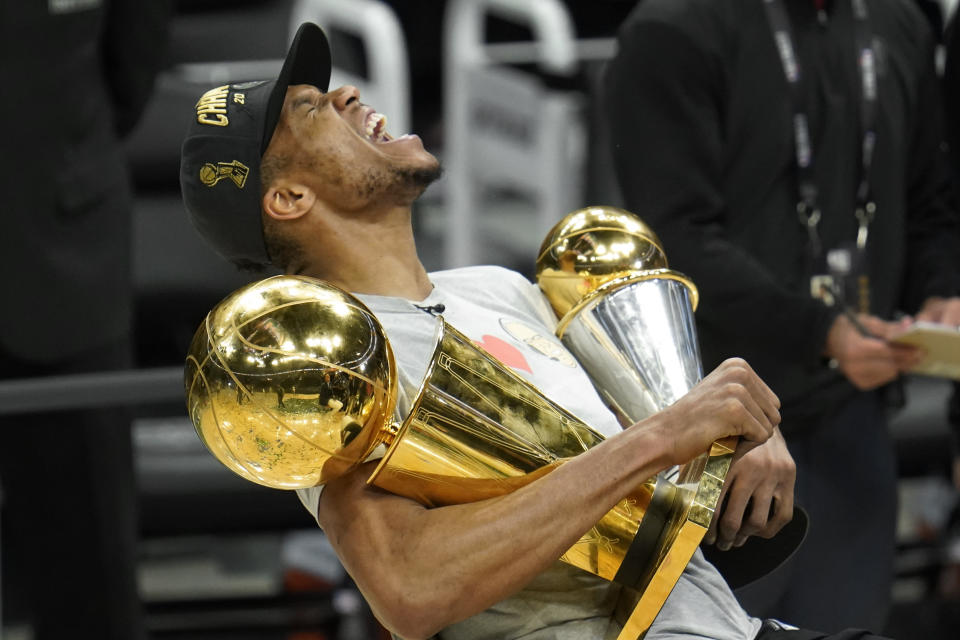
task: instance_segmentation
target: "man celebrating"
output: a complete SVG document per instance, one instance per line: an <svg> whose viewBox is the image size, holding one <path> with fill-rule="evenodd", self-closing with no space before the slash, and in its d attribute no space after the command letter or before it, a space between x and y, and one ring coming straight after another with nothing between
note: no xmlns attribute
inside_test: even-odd
<svg viewBox="0 0 960 640"><path fill-rule="evenodd" d="M320 488L302 490L299 497L312 512L382 624L406 638L606 638L619 632L613 615L621 587L559 562L558 558L634 487L663 469L692 459L718 438L737 434L745 442L737 457L742 487L727 490L744 504L717 534L727 548L749 535L772 536L791 518L794 468L778 430L780 401L744 361L735 358L722 364L672 407L624 430L599 399L585 373L552 335L555 321L539 290L518 274L496 267L476 267L428 274L418 258L411 223L411 204L440 173L439 163L413 134L394 138L385 131L385 117L360 102L357 89L348 86L327 92L331 58L324 34L312 23L300 28L277 80L220 86L203 95L183 148L181 180L186 206L197 229L222 256L241 266L273 265L286 272L319 278L359 295L384 326L397 360L402 395L413 395L430 359L435 313L496 355L608 439L512 494L473 503L432 508L366 485L372 461ZM697 551L647 634L647 639L705 637L732 640L823 637L747 616L717 570ZM551 342L523 340L532 331Z"/></svg>

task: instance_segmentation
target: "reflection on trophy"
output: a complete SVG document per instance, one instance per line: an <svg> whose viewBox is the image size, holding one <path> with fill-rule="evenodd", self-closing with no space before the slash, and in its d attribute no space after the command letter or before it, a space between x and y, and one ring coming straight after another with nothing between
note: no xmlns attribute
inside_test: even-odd
<svg viewBox="0 0 960 640"><path fill-rule="evenodd" d="M690 390L703 376L693 314L698 302L697 289L685 275L667 268L666 257L658 237L635 214L612 207L589 207L569 213L545 236L536 263L537 281L559 319L557 335L585 369L602 397L624 425L632 424L666 408ZM708 451L679 469L676 482L685 500L673 503L664 515L664 535L650 585L639 595L623 631L641 633L649 627L710 525L735 448L736 437L719 440Z"/></svg>
<svg viewBox="0 0 960 640"><path fill-rule="evenodd" d="M351 470L382 445L387 450L367 482L430 506L469 502L505 494L525 485L600 442L603 437L437 317L436 340L428 371L403 421L394 420L398 379L391 349L380 325L361 301L329 284L301 276L277 276L248 285L231 294L210 312L193 339L186 363L185 384L189 413L204 444L226 466L246 479L268 486L287 489L320 485ZM643 617L652 620L669 591L659 578L673 543L687 536L672 514L693 512L703 500L693 488L655 477L638 486L564 554L563 561L641 593L655 591L656 608ZM634 640L645 630L634 625L619 635L620 640Z"/></svg>
<svg viewBox="0 0 960 640"><path fill-rule="evenodd" d="M551 230L541 247L536 266L538 282L559 318L563 316L587 295L608 281L643 271L666 268L667 262L660 240L652 230L637 217L624 210L611 207L589 207L569 214Z"/></svg>
<svg viewBox="0 0 960 640"><path fill-rule="evenodd" d="M274 488L293 489L321 485L355 467L388 436L381 428L392 419L396 398L396 370L392 352L373 314L359 301L337 289L307 278L277 277L258 282L233 292L210 311L193 338L185 363L186 407L200 438L215 457L246 480Z"/></svg>

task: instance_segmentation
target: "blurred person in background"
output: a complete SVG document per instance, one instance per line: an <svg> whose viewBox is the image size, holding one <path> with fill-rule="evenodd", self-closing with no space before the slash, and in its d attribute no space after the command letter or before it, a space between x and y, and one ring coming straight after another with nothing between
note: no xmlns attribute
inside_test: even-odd
<svg viewBox="0 0 960 640"><path fill-rule="evenodd" d="M944 31L944 69L943 74L944 136L947 147L951 180L955 205L960 202L960 36L957 29L957 14L955 10ZM946 564L940 586L945 594L960 601L960 499L958 499L952 512L947 533ZM952 458L951 473L953 483L960 497L960 380L954 383L948 407L948 422L951 429L950 438L951 446L950 453ZM956 249L960 254L960 245Z"/></svg>
<svg viewBox="0 0 960 640"><path fill-rule="evenodd" d="M619 51L607 70L604 95L617 175L626 207L643 217L661 238L674 268L691 276L702 294L697 316L705 368L735 354L748 360L783 400L783 433L797 464L797 499L811 514L808 538L788 566L737 594L749 612L815 628L884 627L892 588L897 479L893 446L887 427L884 387L917 362L921 354L886 342L911 320L892 320L901 311L929 321L960 325L960 269L957 264L960 230L949 196L942 153L940 99L929 24L911 0L643 0L619 31ZM728 500L724 513L735 516L751 505Z"/></svg>
<svg viewBox="0 0 960 640"><path fill-rule="evenodd" d="M0 187L6 198L0 211L5 229L0 324L0 377L8 379L126 368L132 363L130 261L132 194L121 138L133 128L150 94L165 42L168 8L165 0L31 0L0 3L0 77L5 88L0 105L5 141ZM88 410L0 417L0 468L4 623L28 624L37 640L74 637L127 640L144 636L135 579L136 541L135 493L129 417L119 410Z"/></svg>

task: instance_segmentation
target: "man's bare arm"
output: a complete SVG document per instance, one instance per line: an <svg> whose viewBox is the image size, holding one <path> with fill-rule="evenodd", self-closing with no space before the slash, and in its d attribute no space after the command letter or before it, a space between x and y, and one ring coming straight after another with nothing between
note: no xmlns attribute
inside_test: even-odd
<svg viewBox="0 0 960 640"><path fill-rule="evenodd" d="M675 405L607 440L527 486L508 495L475 503L428 509L412 501L366 486L365 481L371 471L370 464L326 486L319 504L318 519L342 561L379 618L390 629L407 638L425 638L451 624L471 616L520 590L527 582L547 568L623 497L626 493L657 472L673 464L685 462L701 452L720 436L737 435L759 442L765 441L779 422L778 400L743 361L735 360L723 364Z"/></svg>

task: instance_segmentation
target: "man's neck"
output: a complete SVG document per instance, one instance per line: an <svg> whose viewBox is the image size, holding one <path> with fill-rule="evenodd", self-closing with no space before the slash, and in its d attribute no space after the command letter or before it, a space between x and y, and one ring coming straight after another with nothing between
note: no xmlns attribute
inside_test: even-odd
<svg viewBox="0 0 960 640"><path fill-rule="evenodd" d="M322 279L350 292L401 297L415 301L424 300L432 290L432 285L417 253L410 218L409 208L385 212L381 215L363 215L345 214L336 216L329 226L317 233L315 246L307 248L309 257L297 271L301 274Z"/></svg>

